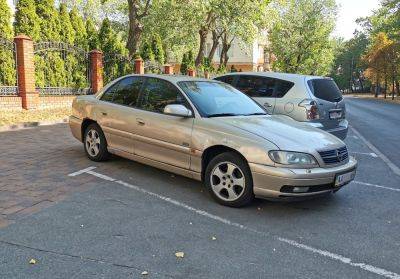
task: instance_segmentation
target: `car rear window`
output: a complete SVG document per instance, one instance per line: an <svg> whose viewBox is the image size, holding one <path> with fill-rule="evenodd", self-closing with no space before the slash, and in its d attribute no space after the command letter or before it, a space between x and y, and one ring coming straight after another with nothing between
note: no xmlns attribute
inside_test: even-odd
<svg viewBox="0 0 400 279"><path fill-rule="evenodd" d="M337 102L341 100L342 100L342 95L338 87L335 82L331 79L312 79L308 81L308 85L311 91L315 97L324 100L331 102Z"/></svg>
<svg viewBox="0 0 400 279"><path fill-rule="evenodd" d="M233 85L235 77L235 75L225 75L227 76L223 76L215 78L215 80L217 80L228 84Z"/></svg>

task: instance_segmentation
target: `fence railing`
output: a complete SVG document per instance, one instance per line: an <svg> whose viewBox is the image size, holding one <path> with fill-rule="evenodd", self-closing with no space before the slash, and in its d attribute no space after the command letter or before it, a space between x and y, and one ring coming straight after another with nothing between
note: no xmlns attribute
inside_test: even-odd
<svg viewBox="0 0 400 279"><path fill-rule="evenodd" d="M16 86L0 86L0 96L18 96L18 87Z"/></svg>
<svg viewBox="0 0 400 279"><path fill-rule="evenodd" d="M89 88L72 88L54 87L43 87L39 88L36 88L36 89L40 96L53 96L72 95L87 95L91 93L91 89Z"/></svg>

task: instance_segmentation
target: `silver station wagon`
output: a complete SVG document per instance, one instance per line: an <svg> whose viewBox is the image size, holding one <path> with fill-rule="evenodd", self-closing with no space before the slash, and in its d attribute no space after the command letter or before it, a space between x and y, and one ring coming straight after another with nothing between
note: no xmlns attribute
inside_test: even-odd
<svg viewBox="0 0 400 279"><path fill-rule="evenodd" d="M247 96L231 86L221 82L184 76L154 75L130 75L115 80L94 96L78 96L73 103L73 114L69 121L72 133L83 144L85 152L91 160L100 161L108 159L111 153L181 175L203 181L214 199L224 205L238 207L250 203L254 197L267 198L287 198L313 196L335 192L354 178L357 165L356 160L348 155L347 147L340 139L324 131L296 121L286 116L269 116L264 108Z"/></svg>
<svg viewBox="0 0 400 279"><path fill-rule="evenodd" d="M280 114L289 116L295 120L303 122L326 131L338 137L342 140L346 138L348 130L348 123L345 117L346 110L345 106L345 102L339 89L333 79L323 77L281 73L273 72L242 72L238 73L231 73L214 79L225 82L233 86L249 96L266 108L269 114Z"/></svg>

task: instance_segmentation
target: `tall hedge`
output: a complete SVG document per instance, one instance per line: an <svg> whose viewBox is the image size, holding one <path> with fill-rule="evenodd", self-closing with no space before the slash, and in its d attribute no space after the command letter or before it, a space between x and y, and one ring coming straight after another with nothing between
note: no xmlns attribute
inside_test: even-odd
<svg viewBox="0 0 400 279"><path fill-rule="evenodd" d="M154 54L154 58L158 63L163 64L165 63L165 56L163 47L161 39L159 35L157 33L153 38L151 47Z"/></svg>
<svg viewBox="0 0 400 279"><path fill-rule="evenodd" d="M94 22L91 18L89 18L86 20L86 24L87 40L88 50L94 50L99 48L99 43L98 32L96 28L96 26Z"/></svg>
<svg viewBox="0 0 400 279"><path fill-rule="evenodd" d="M65 63L60 52L56 51L45 51L39 55L35 55L36 77L36 85L40 87L46 86L55 87L65 87L67 82L66 79ZM36 0L36 8L37 14L40 19L40 41L50 41L57 42L61 40L60 32L61 30L61 24L58 11L55 9L54 0Z"/></svg>
<svg viewBox="0 0 400 279"><path fill-rule="evenodd" d="M16 6L14 26L14 32L16 35L23 34L27 35L35 41L37 41L40 37L40 20L36 12L36 4L34 0L19 0Z"/></svg>
<svg viewBox="0 0 400 279"><path fill-rule="evenodd" d="M14 85L16 81L16 77L15 66L13 55L13 51L10 49L1 45L0 46L0 85ZM10 21L11 17L11 13L6 0L0 0L0 38L7 40L12 40L13 32Z"/></svg>
<svg viewBox="0 0 400 279"><path fill-rule="evenodd" d="M75 32L75 39L74 44L82 48L87 49L87 38L86 27L82 17L76 7L74 7L70 12L70 18L72 25L73 28Z"/></svg>

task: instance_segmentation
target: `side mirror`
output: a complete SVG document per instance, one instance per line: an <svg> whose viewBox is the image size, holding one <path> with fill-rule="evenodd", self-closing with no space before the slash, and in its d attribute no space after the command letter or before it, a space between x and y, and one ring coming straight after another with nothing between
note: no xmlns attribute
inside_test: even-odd
<svg viewBox="0 0 400 279"><path fill-rule="evenodd" d="M166 114L175 116L186 117L192 117L192 111L188 109L184 106L180 104L172 104L165 106L165 107L163 112Z"/></svg>

